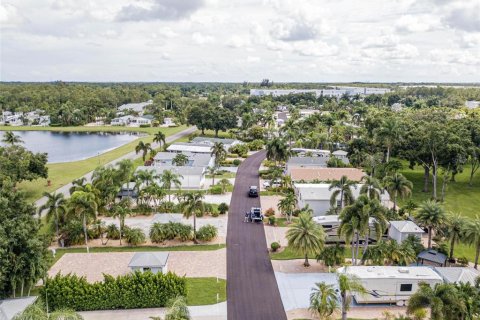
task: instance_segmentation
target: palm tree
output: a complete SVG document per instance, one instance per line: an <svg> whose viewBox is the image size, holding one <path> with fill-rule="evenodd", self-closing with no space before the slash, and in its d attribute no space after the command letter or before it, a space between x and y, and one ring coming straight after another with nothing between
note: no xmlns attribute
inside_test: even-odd
<svg viewBox="0 0 480 320"><path fill-rule="evenodd" d="M316 283L310 295L310 305L309 309L315 317L316 315L321 319L329 319L339 308L337 294L335 289L333 285L324 283L326 282L319 282L321 283Z"/></svg>
<svg viewBox="0 0 480 320"><path fill-rule="evenodd" d="M211 150L211 156L214 157L215 161L215 167L219 167L222 161L224 161L227 155L227 152L222 142L216 142L212 145Z"/></svg>
<svg viewBox="0 0 480 320"><path fill-rule="evenodd" d="M2 141L3 142L7 144L13 145L21 143L23 143L23 141L20 137L16 135L12 132L10 131L6 131L4 134Z"/></svg>
<svg viewBox="0 0 480 320"><path fill-rule="evenodd" d="M47 209L47 221L50 221L53 215L54 219L57 239L59 235L59 220L60 220L59 216L62 212L63 215L66 211L66 206L65 208L66 201L62 193L53 193L43 192L43 196L47 198L47 202L38 209L39 216L39 220L43 211Z"/></svg>
<svg viewBox="0 0 480 320"><path fill-rule="evenodd" d="M465 226L465 235L464 233L465 241L468 243L475 246L476 256L475 254L474 268L477 269L478 267L478 263L480 252L480 216L476 215L475 219L471 219Z"/></svg>
<svg viewBox="0 0 480 320"><path fill-rule="evenodd" d="M117 204L112 208L112 217L116 218L117 216L119 219L119 225L120 245L122 245L122 230L124 229L125 223L125 218L132 213L131 209L131 205L130 198L126 198L124 199L123 199Z"/></svg>
<svg viewBox="0 0 480 320"><path fill-rule="evenodd" d="M160 145L160 149L164 146L166 142L166 138L165 134L161 131L159 131L154 135L153 142L154 142L158 143Z"/></svg>
<svg viewBox="0 0 480 320"><path fill-rule="evenodd" d="M135 179L138 183L139 184L144 184L147 186L154 182L155 178L155 174L154 170L140 170L135 173Z"/></svg>
<svg viewBox="0 0 480 320"><path fill-rule="evenodd" d="M142 141L141 140L135 148L136 155L137 154L141 152L142 152L142 158L145 163L146 157L146 156L151 149L151 144L149 143L145 143Z"/></svg>
<svg viewBox="0 0 480 320"><path fill-rule="evenodd" d="M446 235L450 242L450 246L449 259L453 261L454 250L454 246L463 240L464 230L467 223L466 218L461 215L457 213L451 213L447 215L447 219L445 231Z"/></svg>
<svg viewBox="0 0 480 320"><path fill-rule="evenodd" d="M89 253L88 241L87 226L90 219L95 219L97 212L98 208L95 194L91 191L75 191L72 195L68 202L69 212L75 216L82 219L83 228L85 240L85 244L87 249L87 253Z"/></svg>
<svg viewBox="0 0 480 320"><path fill-rule="evenodd" d="M276 137L272 139L266 144L267 155L266 155L268 160L277 162L286 161L290 155L290 151L286 142L282 139L278 137Z"/></svg>
<svg viewBox="0 0 480 320"><path fill-rule="evenodd" d="M161 183L161 187L169 192L168 195L168 199L170 203L171 201L171 196L170 192L172 188L172 186L174 186L178 189L182 188L181 187L181 180L179 179L183 179L183 176L175 173L170 170L164 170L162 174L158 177Z"/></svg>
<svg viewBox="0 0 480 320"><path fill-rule="evenodd" d="M356 189L356 183L348 179L348 177L344 175L338 180L332 182L329 187L329 191L335 189L330 198L330 203L332 207L336 207L337 201L338 196L340 195L339 199L340 203L339 208L342 209L346 205L353 202L354 197L353 196L351 188L352 186Z"/></svg>
<svg viewBox="0 0 480 320"><path fill-rule="evenodd" d="M81 178L76 179L72 181L72 185L69 190L70 195L71 195L76 191L83 190L83 187L84 189L86 183L86 179L85 177L81 177Z"/></svg>
<svg viewBox="0 0 480 320"><path fill-rule="evenodd" d="M375 133L379 140L383 142L387 149L386 162L389 163L391 150L395 143L397 143L401 134L401 128L399 124L395 118L389 118L382 123L382 126L377 129Z"/></svg>
<svg viewBox="0 0 480 320"><path fill-rule="evenodd" d="M288 192L285 197L280 200L279 201L277 207L280 211L286 214L288 222L292 221L291 220L291 217L297 205L298 201L294 193L292 192Z"/></svg>
<svg viewBox="0 0 480 320"><path fill-rule="evenodd" d="M363 184L361 188L360 189L360 194L365 194L371 199L380 199L380 196L382 192L382 187L379 181L375 178L371 176L364 176L362 179Z"/></svg>
<svg viewBox="0 0 480 320"><path fill-rule="evenodd" d="M222 189L222 193L224 194L229 186L232 186L232 184L228 179L224 178L222 179L218 182L218 185L220 185Z"/></svg>
<svg viewBox="0 0 480 320"><path fill-rule="evenodd" d="M215 185L215 176L218 172L217 167L215 166L211 166L213 167L207 167L207 173L212 176L212 186Z"/></svg>
<svg viewBox="0 0 480 320"><path fill-rule="evenodd" d="M198 243L196 237L196 219L197 213L203 214L205 210L205 205L203 201L204 195L198 191L194 193L187 193L185 197L185 201L183 204L183 216L188 220L192 215L194 220L193 229L193 239L194 243Z"/></svg>
<svg viewBox="0 0 480 320"><path fill-rule="evenodd" d="M418 310L428 308L430 309L430 319L434 320L455 319L465 319L466 309L465 303L460 299L458 291L454 285L445 283L436 284L434 288L425 283L420 283L417 291L409 298L407 309L407 314L412 314Z"/></svg>
<svg viewBox="0 0 480 320"><path fill-rule="evenodd" d="M189 320L191 319L189 310L186 301L185 297L181 296L177 296L167 302L167 307L168 307L167 311L165 315L165 320Z"/></svg>
<svg viewBox="0 0 480 320"><path fill-rule="evenodd" d="M428 248L432 248L431 241L432 243L432 231L441 227L446 223L447 217L445 211L441 205L436 202L431 200L427 200L420 205L417 213L415 216L415 220L422 226L428 228Z"/></svg>
<svg viewBox="0 0 480 320"><path fill-rule="evenodd" d="M317 262L322 261L323 261L324 265L331 267L342 264L345 260L344 256L345 250L343 246L342 246L337 242L335 245L327 246L316 256Z"/></svg>
<svg viewBox="0 0 480 320"><path fill-rule="evenodd" d="M290 227L286 234L286 237L288 241L288 245L296 251L300 252L305 257L304 266L309 268L308 254L316 254L320 253L324 246L326 236L324 232L323 227L314 222L312 215L304 212L302 212L294 223Z"/></svg>
<svg viewBox="0 0 480 320"><path fill-rule="evenodd" d="M347 313L350 307L352 299L352 292L359 294L365 294L366 290L361 283L356 277L350 275L344 274L338 274L338 281L340 294L342 314L342 320L347 320Z"/></svg>
<svg viewBox="0 0 480 320"><path fill-rule="evenodd" d="M15 316L12 320L68 320L83 320L83 317L79 314L72 310L65 309L63 310L57 310L51 313L47 313L46 309L41 304L37 302L29 306L21 313Z"/></svg>
<svg viewBox="0 0 480 320"><path fill-rule="evenodd" d="M387 190L392 198L393 198L393 202L394 206L393 207L394 211L396 211L397 197L400 196L403 198L411 194L412 188L413 190L413 185L411 181L407 180L401 173L396 173L391 176L386 176L384 179L384 185Z"/></svg>
<svg viewBox="0 0 480 320"><path fill-rule="evenodd" d="M189 159L188 156L182 153L179 153L175 155L175 156L172 160L172 165L179 166L184 166L187 164L188 164Z"/></svg>
<svg viewBox="0 0 480 320"><path fill-rule="evenodd" d="M128 159L125 159L118 162L118 167L117 172L116 183L121 186L124 183L130 182L132 178L134 171L134 165L132 161Z"/></svg>

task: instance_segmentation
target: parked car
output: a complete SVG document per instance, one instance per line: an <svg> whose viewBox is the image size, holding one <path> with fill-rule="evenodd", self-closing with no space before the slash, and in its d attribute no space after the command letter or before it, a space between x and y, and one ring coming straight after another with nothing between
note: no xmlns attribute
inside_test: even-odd
<svg viewBox="0 0 480 320"><path fill-rule="evenodd" d="M248 196L251 197L258 197L258 187L256 186L251 186L249 189Z"/></svg>
<svg viewBox="0 0 480 320"><path fill-rule="evenodd" d="M267 180L263 182L263 186L265 189L272 188L279 188L281 185L280 181L276 180L272 181Z"/></svg>

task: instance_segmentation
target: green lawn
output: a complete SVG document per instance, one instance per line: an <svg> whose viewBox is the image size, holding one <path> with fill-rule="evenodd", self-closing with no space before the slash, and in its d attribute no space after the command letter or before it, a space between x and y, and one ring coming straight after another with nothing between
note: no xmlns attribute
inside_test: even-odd
<svg viewBox="0 0 480 320"><path fill-rule="evenodd" d="M476 214L480 215L480 172L474 178L472 187L468 186L470 166L465 166L463 173L457 174L455 182L449 182L447 186L446 196L444 204L447 212L457 212L467 217L474 218ZM431 192L426 193L422 192L423 188L423 168L417 167L413 170L408 169L407 164L404 164L405 169L400 172L415 185L414 186L411 200L418 204L431 197ZM466 257L473 262L475 255L475 251L473 247L466 245L460 244L455 246L455 257ZM442 179L438 178L437 187L438 198L441 194ZM401 205L405 201L399 201ZM429 191L431 191L431 182L430 187Z"/></svg>
<svg viewBox="0 0 480 320"><path fill-rule="evenodd" d="M64 163L47 164L49 171L49 175L48 179L38 179L34 181L26 181L19 184L19 188L25 191L29 200L34 201L40 198L43 191L51 192L63 186L93 170L100 165L104 165L134 150L139 141L152 142L153 138L153 134L161 130L168 136L179 132L187 128L182 126L171 128L139 128L117 127L58 127L53 128L47 127L8 127L2 126L0 130L22 128L22 130L30 130L42 128L44 130L51 129L54 131L102 131L103 128L107 131L137 131L149 133L150 134L139 138L134 141L98 156L79 161ZM51 180L51 185L47 187L47 180Z"/></svg>
<svg viewBox="0 0 480 320"><path fill-rule="evenodd" d="M218 302L226 301L226 280L222 279L218 279L218 283L216 278L187 278L187 304L191 306L198 305L206 305L213 304L217 303L217 293L219 297Z"/></svg>

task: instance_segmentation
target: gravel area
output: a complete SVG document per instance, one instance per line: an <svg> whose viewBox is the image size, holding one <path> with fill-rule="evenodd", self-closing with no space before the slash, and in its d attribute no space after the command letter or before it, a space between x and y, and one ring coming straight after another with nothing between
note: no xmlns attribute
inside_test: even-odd
<svg viewBox="0 0 480 320"><path fill-rule="evenodd" d="M123 275L130 272L128 265L135 252L113 252L111 253L68 253L62 256L48 272L49 276L54 276L59 272L64 275L71 273L80 276L84 276L90 282L100 281L103 280L103 274L108 274L114 276ZM176 251L170 252L168 263L168 270L180 275L188 277L218 277L224 279L226 278L226 248L213 251Z"/></svg>
<svg viewBox="0 0 480 320"><path fill-rule="evenodd" d="M278 210L277 206L279 201L284 197L280 196L261 196L260 199L261 203L261 207L264 212L268 209L271 208L272 208L275 210L276 216L281 217L281 215L278 211Z"/></svg>

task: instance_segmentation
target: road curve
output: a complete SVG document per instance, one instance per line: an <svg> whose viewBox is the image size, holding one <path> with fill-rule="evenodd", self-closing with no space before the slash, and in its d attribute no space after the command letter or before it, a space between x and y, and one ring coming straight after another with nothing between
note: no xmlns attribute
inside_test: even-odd
<svg viewBox="0 0 480 320"><path fill-rule="evenodd" d="M198 129L195 127L190 127L186 129L169 136L165 139L166 143L170 143L185 136L195 132ZM132 151L104 165L106 166L111 165L115 165L122 160L127 159L133 160L141 157L142 155L141 153L137 154L133 151ZM69 195L69 190L73 184L69 183L54 191L57 193L63 193L67 198ZM36 207L38 208L47 202L47 197L42 197L35 202ZM92 178L93 171L91 171L86 174L82 177L85 177L87 181L91 181L91 176ZM152 147L155 148L159 147L158 143L152 143Z"/></svg>
<svg viewBox="0 0 480 320"><path fill-rule="evenodd" d="M262 224L244 223L244 214L253 206L260 206L260 198L248 198L247 193L250 186L259 184L258 169L265 156L265 150L248 157L239 167L236 176L229 212L227 240L227 312L229 320L287 320L270 259L266 242L264 229Z"/></svg>

